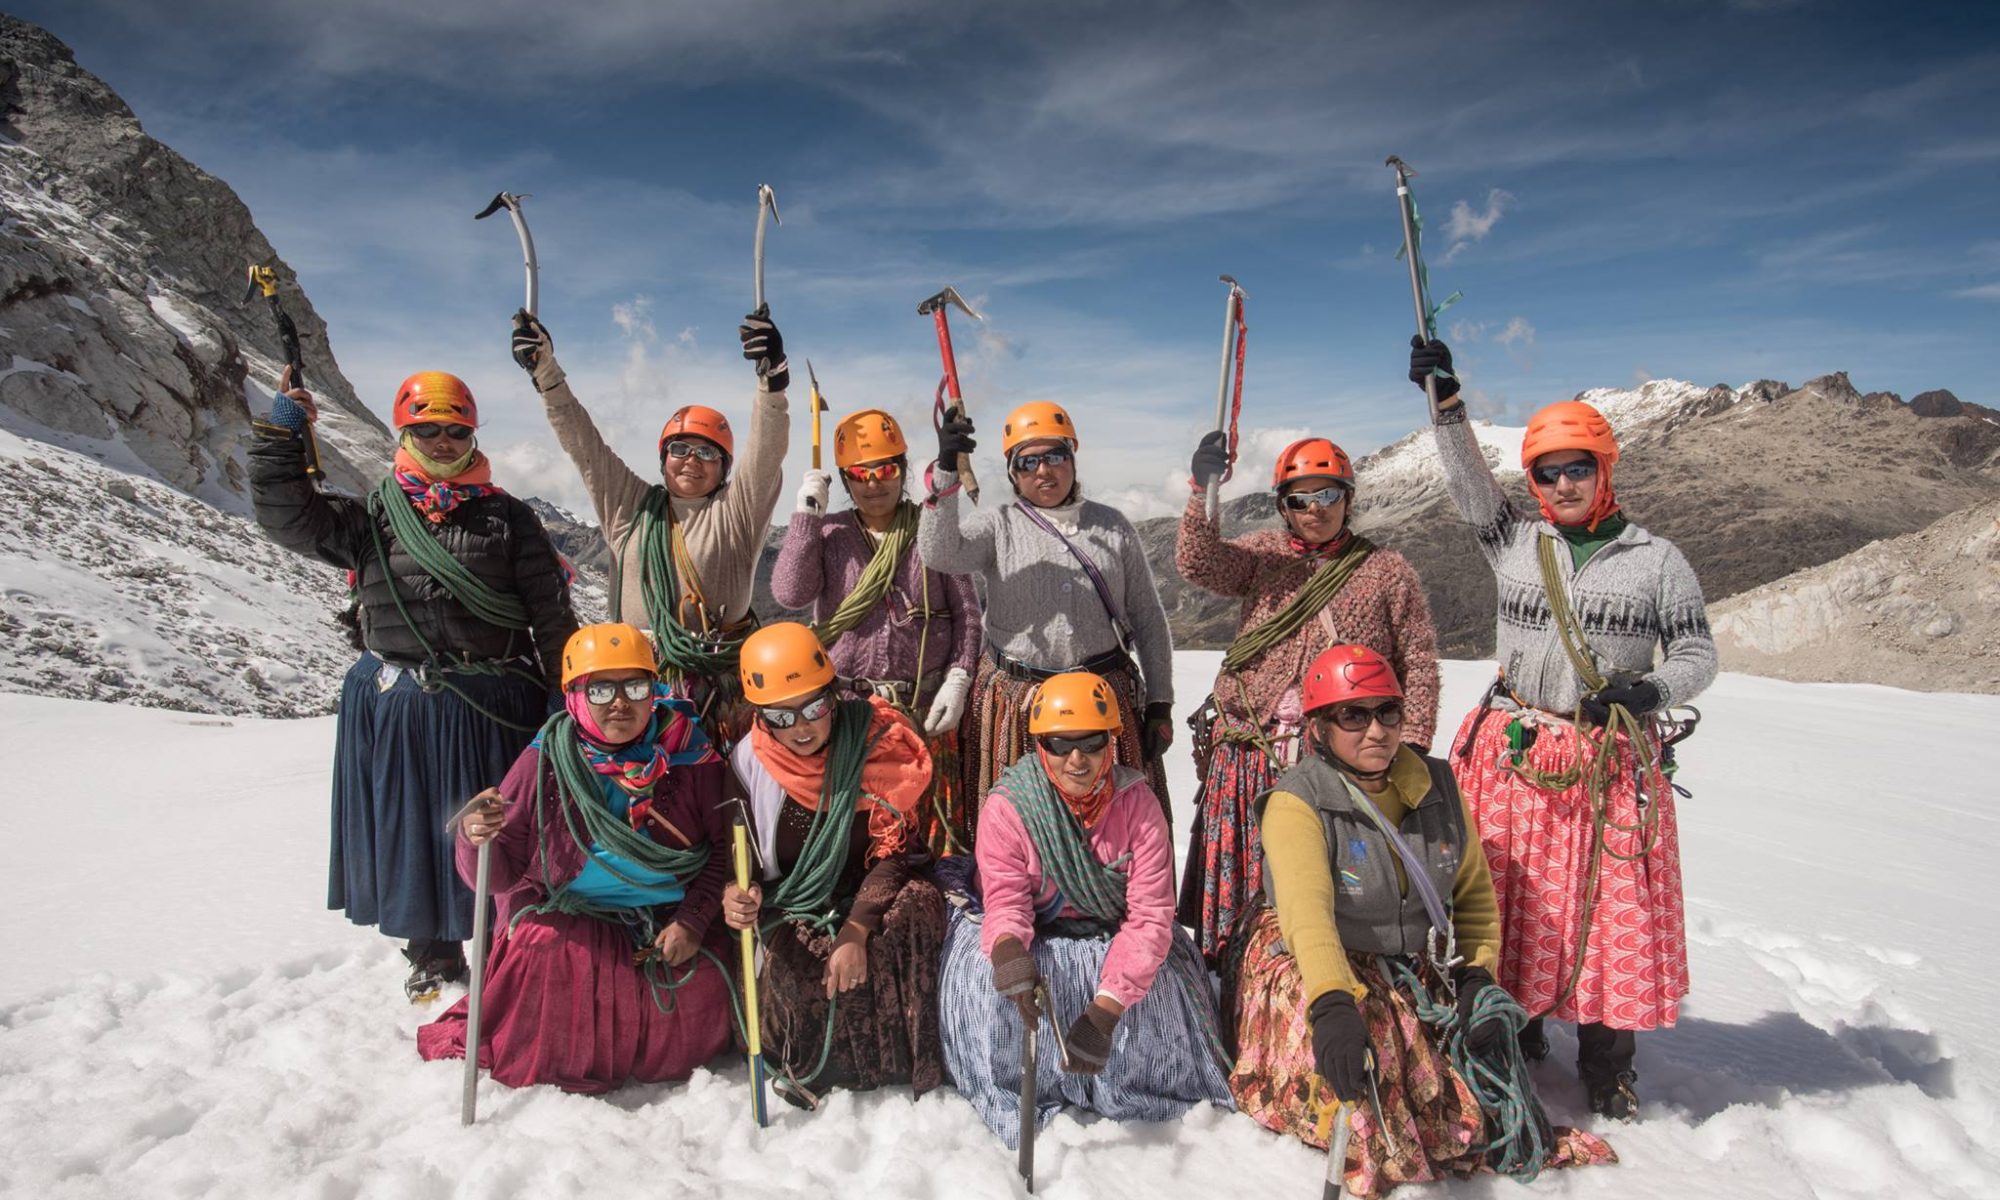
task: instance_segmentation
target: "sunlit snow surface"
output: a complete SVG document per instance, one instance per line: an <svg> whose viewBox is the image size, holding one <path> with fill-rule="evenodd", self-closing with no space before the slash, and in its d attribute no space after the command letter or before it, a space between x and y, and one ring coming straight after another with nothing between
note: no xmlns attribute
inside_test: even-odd
<svg viewBox="0 0 2000 1200"><path fill-rule="evenodd" d="M8 783L0 823L0 1194L25 1196L470 1197L535 1196L1017 1196L1012 1160L954 1093L838 1095L817 1115L775 1104L771 1129L750 1127L746 1069L733 1064L677 1087L631 1087L606 1100L483 1084L479 1125L458 1126L459 1063L420 1063L411 1032L426 1016L401 1000L402 963L388 941L323 910L331 719L262 722L6 694L0 704ZM1683 828L1694 990L1678 1029L1642 1037L1639 1063L1647 1120L1608 1130L1623 1165L1546 1176L1529 1191L1495 1178L1398 1194L1431 1197L2000 1197L2000 1130L1992 1113L2000 888L1994 884L2000 699L1724 677L1700 703L1709 720L1683 754ZM1173 1125L1125 1126L1065 1115L1040 1140L1040 1194L1048 1197L1317 1196L1324 1158L1234 1115L1204 1109ZM1567 1032L1538 1076L1556 1118L1579 1119ZM1446 729L1473 703L1488 667L1447 664ZM1217 654L1179 656L1181 708L1205 694ZM1180 835L1195 772L1178 746L1173 760Z"/></svg>

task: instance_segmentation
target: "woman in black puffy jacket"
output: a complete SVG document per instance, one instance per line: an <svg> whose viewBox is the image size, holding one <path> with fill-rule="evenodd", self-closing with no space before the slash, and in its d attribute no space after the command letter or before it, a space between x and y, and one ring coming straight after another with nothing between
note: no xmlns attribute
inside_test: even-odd
<svg viewBox="0 0 2000 1200"><path fill-rule="evenodd" d="M560 673L560 649L577 626L564 567L540 521L526 503L492 485L490 463L476 447L477 404L463 381L443 372L419 372L402 383L392 419L400 437L393 470L366 499L320 492L307 475L304 432L317 411L303 388L280 393L249 454L257 524L279 545L352 572L363 652L344 680L337 729L328 907L408 943L407 997L421 1004L466 975L462 944L472 930L473 897L456 875L447 820L455 805L501 779L544 719Z"/></svg>

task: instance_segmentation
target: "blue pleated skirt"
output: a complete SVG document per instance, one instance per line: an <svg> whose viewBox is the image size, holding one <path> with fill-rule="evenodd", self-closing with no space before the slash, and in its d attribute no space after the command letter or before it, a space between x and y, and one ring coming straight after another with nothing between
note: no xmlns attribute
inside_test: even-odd
<svg viewBox="0 0 2000 1200"><path fill-rule="evenodd" d="M548 691L541 685L519 677L454 674L451 681L483 709L530 729L520 732L483 716L450 690L423 692L409 671L398 672L391 686L381 687L383 663L365 652L345 675L337 723L333 779L328 907L396 938L466 941L472 934L472 892L456 875L452 836L443 826L451 814L479 790L498 785L549 711Z"/></svg>
<svg viewBox="0 0 2000 1200"><path fill-rule="evenodd" d="M1182 960L1164 964L1148 994L1124 1013L1116 1028L1108 1066L1096 1077L1068 1074L1061 1069L1056 1035L1045 1018L1037 1037L1037 1128L1046 1125L1066 1103L1118 1120L1163 1121L1176 1119L1202 1100L1233 1110L1234 1103L1210 1037L1218 1022L1199 956L1185 932L1177 927L1170 955ZM940 988L944 1058L955 1084L991 1130L1011 1149L1018 1143L1022 1032L1015 1004L994 991L990 962L980 950L980 917L953 905L947 934ZM1095 996L1110 940L1037 935L1031 952L1052 996L1054 1023L1065 1032Z"/></svg>

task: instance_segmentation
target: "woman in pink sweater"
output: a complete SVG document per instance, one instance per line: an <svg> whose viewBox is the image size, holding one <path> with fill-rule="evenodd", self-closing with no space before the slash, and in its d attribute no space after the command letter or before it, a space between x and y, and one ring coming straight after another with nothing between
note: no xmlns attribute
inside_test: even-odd
<svg viewBox="0 0 2000 1200"><path fill-rule="evenodd" d="M1227 1066L1205 972L1190 940L1174 921L1171 841L1160 804L1141 771L1115 762L1121 715L1109 683L1085 671L1056 675L1040 685L1030 704L1029 730L1036 747L1001 774L980 813L972 877L964 878L963 857L945 861L958 875L939 988L945 1061L959 1089L1010 1148L1018 1141L1023 1023L1049 1022L1037 1045L1038 1121L1045 1124L1067 1102L1115 1119L1168 1120L1202 1099L1228 1107Z"/></svg>
<svg viewBox="0 0 2000 1200"><path fill-rule="evenodd" d="M1196 712L1194 753L1201 782L1185 865L1180 920L1197 931L1198 946L1212 967L1226 971L1237 923L1259 893L1264 876L1251 806L1298 757L1303 716L1299 698L1304 670L1317 654L1337 643L1365 644L1391 662L1406 697L1405 741L1424 752L1432 741L1439 699L1436 634L1420 579L1407 560L1350 529L1355 476L1348 454L1326 438L1302 438L1278 456L1272 484L1283 528L1262 530L1225 541L1205 510L1206 494L1224 472L1227 456L1220 432L1206 437L1193 457L1193 494L1182 519L1177 546L1177 568L1190 583L1219 595L1242 598L1241 624L1207 702Z"/></svg>

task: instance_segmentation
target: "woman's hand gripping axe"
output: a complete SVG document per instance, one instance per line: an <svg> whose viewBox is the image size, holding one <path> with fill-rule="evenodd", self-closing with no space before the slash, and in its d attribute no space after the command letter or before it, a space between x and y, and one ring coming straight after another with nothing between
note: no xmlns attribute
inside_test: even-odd
<svg viewBox="0 0 2000 1200"><path fill-rule="evenodd" d="M935 398L934 421L939 423L956 416L963 416L966 411L959 382L947 318L947 308L955 305L974 320L983 320L982 316L972 309L953 287L948 287L917 305L917 314L931 316L934 321L939 343L943 373ZM976 504L979 498L979 486L968 455L960 453L955 469L967 495Z"/></svg>

